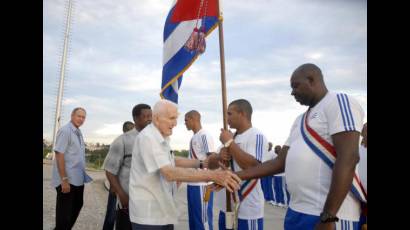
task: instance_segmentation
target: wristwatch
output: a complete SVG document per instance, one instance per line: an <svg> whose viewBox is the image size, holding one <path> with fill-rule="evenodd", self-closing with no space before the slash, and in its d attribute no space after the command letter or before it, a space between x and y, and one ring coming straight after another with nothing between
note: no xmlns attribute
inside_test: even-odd
<svg viewBox="0 0 410 230"><path fill-rule="evenodd" d="M231 139L227 141L224 145L225 148L226 146L226 148L230 146L230 145L233 141L233 139Z"/></svg>
<svg viewBox="0 0 410 230"><path fill-rule="evenodd" d="M320 222L325 223L334 222L338 222L339 220L339 218L325 211L320 214Z"/></svg>
<svg viewBox="0 0 410 230"><path fill-rule="evenodd" d="M203 160L200 160L199 163L199 168L202 169L203 169Z"/></svg>
<svg viewBox="0 0 410 230"><path fill-rule="evenodd" d="M64 181L68 181L69 177L64 177L60 180Z"/></svg>

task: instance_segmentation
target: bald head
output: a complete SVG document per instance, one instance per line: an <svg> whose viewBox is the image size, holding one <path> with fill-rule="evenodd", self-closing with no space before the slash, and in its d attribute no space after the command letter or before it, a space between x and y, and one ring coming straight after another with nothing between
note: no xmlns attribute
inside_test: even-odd
<svg viewBox="0 0 410 230"><path fill-rule="evenodd" d="M191 110L185 114L185 123L187 130L191 130L195 133L196 133L202 128L201 125L201 120L200 122L201 116L199 112L195 110Z"/></svg>
<svg viewBox="0 0 410 230"><path fill-rule="evenodd" d="M166 137L171 135L172 133L172 129L176 126L177 122L178 113L177 106L176 104L168 100L164 99L161 99L154 105L152 113L153 119L153 123L159 130L163 137Z"/></svg>
<svg viewBox="0 0 410 230"><path fill-rule="evenodd" d="M188 112L185 114L185 116L193 119L193 120L200 121L201 116L199 112L195 110L192 110Z"/></svg>
<svg viewBox="0 0 410 230"><path fill-rule="evenodd" d="M323 77L322 72L320 68L314 64L308 63L307 63L300 66L293 72L292 77L307 78L312 78L312 80L323 83Z"/></svg>
<svg viewBox="0 0 410 230"><path fill-rule="evenodd" d="M327 91L323 78L322 72L319 67L311 63L307 63L300 66L293 72L290 80L291 84L292 91L291 95L293 95L296 101L303 105L306 105L312 107L318 102L326 95Z"/></svg>

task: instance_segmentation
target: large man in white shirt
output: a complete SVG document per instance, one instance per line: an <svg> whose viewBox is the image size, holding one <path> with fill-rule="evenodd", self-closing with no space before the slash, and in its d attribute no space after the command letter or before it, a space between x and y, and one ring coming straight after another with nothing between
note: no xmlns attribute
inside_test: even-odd
<svg viewBox="0 0 410 230"><path fill-rule="evenodd" d="M360 132L362 128L364 112L356 100L345 94L339 94L328 92L324 82L321 70L314 64L304 64L297 68L293 73L290 81L293 95L298 102L309 107L307 112L298 116L292 127L290 135L281 153L278 157L259 166L237 173L243 179L256 178L267 175L281 173L286 169L285 174L290 196L290 202L284 225L285 230L311 230L350 229L359 230L360 202L349 190L359 183L354 179L355 167L359 159L358 150ZM333 159L326 157L328 153L332 153ZM360 198L366 197L361 189Z"/></svg>
<svg viewBox="0 0 410 230"><path fill-rule="evenodd" d="M363 126L362 132L361 134L363 138L359 147L360 160L358 164L358 171L360 179L362 183L363 187L367 194L367 121ZM367 205L362 206L363 210L360 218L359 225L360 225L362 230L367 229Z"/></svg>
<svg viewBox="0 0 410 230"><path fill-rule="evenodd" d="M188 183L187 188L188 213L189 225L189 230L213 230L213 192L210 192L208 200L204 199L207 192L207 186L210 183L201 182L196 183ZM194 134L190 140L189 153L189 159L200 160L200 169L203 169L203 161L206 159L210 152L215 152L213 140L212 136L204 129L202 128L201 121L201 116L199 112L195 110L191 110L185 114L185 124L188 130L192 130Z"/></svg>
<svg viewBox="0 0 410 230"><path fill-rule="evenodd" d="M220 151L220 155L212 155L209 160L209 166L215 165L214 161L219 161L223 160L231 162L232 171L238 171L252 167L261 163L263 155L266 155L268 150L268 141L264 134L252 126L251 118L252 116L252 106L247 100L243 99L233 101L228 105L227 118L230 128L236 129L235 135L226 130L221 130L220 140L225 145ZM245 181L241 184L241 188L238 192L240 205L237 214L237 221L238 229L243 230L263 230L264 202L264 196L259 179ZM224 189L217 193L214 204L218 205L221 211L219 217L219 230L226 230L226 193Z"/></svg>
<svg viewBox="0 0 410 230"><path fill-rule="evenodd" d="M176 126L178 114L176 103L161 98L154 106L152 113L152 123L144 128L136 138L132 154L132 158L129 187L129 204L130 218L133 230L153 229L164 230L172 230L174 225L178 220L178 212L175 201L176 189L176 182L198 182L202 181L206 182L211 181L224 186L229 190L233 191L239 189L240 180L236 175L229 171L217 170L197 170L200 164L199 160L173 157L169 142L169 137L172 133L172 129Z"/></svg>

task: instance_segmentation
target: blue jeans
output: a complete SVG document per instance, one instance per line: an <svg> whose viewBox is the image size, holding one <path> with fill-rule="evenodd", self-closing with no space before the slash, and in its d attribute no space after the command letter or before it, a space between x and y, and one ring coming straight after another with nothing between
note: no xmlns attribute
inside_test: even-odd
<svg viewBox="0 0 410 230"><path fill-rule="evenodd" d="M108 198L107 205L106 213L103 226L103 230L113 230L116 217L116 206L115 208L116 200L117 199L115 193L109 192Z"/></svg>

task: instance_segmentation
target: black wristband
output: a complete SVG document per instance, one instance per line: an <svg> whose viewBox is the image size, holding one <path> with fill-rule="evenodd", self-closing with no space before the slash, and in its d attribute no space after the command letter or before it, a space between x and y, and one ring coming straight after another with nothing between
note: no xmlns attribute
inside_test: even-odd
<svg viewBox="0 0 410 230"><path fill-rule="evenodd" d="M320 221L321 223L338 222L339 220L340 219L336 216L333 216L333 215L325 211L320 214Z"/></svg>
<svg viewBox="0 0 410 230"><path fill-rule="evenodd" d="M199 162L199 168L202 169L203 169L203 161L201 159Z"/></svg>

